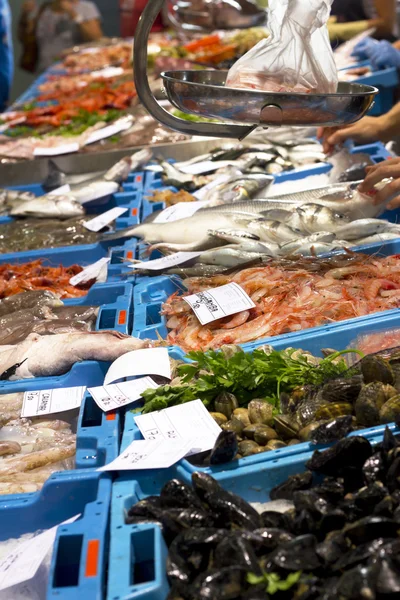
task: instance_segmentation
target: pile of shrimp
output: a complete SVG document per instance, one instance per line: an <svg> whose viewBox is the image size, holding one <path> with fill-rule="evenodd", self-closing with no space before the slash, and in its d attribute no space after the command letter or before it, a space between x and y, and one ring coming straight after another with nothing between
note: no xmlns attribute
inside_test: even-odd
<svg viewBox="0 0 400 600"><path fill-rule="evenodd" d="M371 354L379 352L383 350L400 346L400 328L395 328L393 329L380 331L358 336L356 339L349 344L348 348L356 348L365 354Z"/></svg>
<svg viewBox="0 0 400 600"><path fill-rule="evenodd" d="M87 290L93 285L94 280L78 286L74 286L69 283L70 278L84 270L80 265L52 267L46 266L42 264L42 260L37 260L29 263L12 265L7 263L0 265L0 299L26 291L41 290L49 290L57 294L61 298L71 298L83 296L87 294Z"/></svg>
<svg viewBox="0 0 400 600"><path fill-rule="evenodd" d="M218 275L208 278L185 279L186 295L234 282L240 285L255 303L256 307L202 326L187 303L176 292L163 304L162 313L167 316L167 326L170 330L167 339L168 344L177 345L186 350L215 349L225 344L238 344L327 324L337 321L363 316L375 312L400 307L400 255L381 258L358 254L350 254L323 260L315 258L304 258L279 260L273 259L263 266L241 270L232 275Z"/></svg>

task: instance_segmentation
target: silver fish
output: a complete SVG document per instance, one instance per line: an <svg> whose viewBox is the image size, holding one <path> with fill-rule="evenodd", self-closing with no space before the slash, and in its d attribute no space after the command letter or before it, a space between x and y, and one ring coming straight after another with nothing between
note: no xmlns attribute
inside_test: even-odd
<svg viewBox="0 0 400 600"><path fill-rule="evenodd" d="M400 233L392 231L385 232L379 233L362 238L355 239L352 243L352 245L357 246L366 245L379 242L382 243L386 241L398 239L400 238Z"/></svg>
<svg viewBox="0 0 400 600"><path fill-rule="evenodd" d="M210 190L205 199L210 206L228 203L238 203L254 197L259 193L269 187L273 181L273 177L269 175L254 173L240 176L235 175L226 182L222 183ZM207 210L207 208L203 208L202 210Z"/></svg>
<svg viewBox="0 0 400 600"><path fill-rule="evenodd" d="M384 220L376 219L360 219L341 226L336 229L336 235L348 240L355 240L366 237L387 232L398 232L396 237L400 237L400 225L397 225Z"/></svg>
<svg viewBox="0 0 400 600"><path fill-rule="evenodd" d="M262 220L251 222L248 226L251 231L257 234L262 242L280 243L293 240L300 237L301 233L282 222L277 220L270 220Z"/></svg>
<svg viewBox="0 0 400 600"><path fill-rule="evenodd" d="M349 218L344 215L335 212L323 206L315 204L306 204L289 211L277 209L264 212L263 216L285 223L289 227L300 232L308 235L322 231L330 231L335 232L341 223L345 224L349 222Z"/></svg>
<svg viewBox="0 0 400 600"><path fill-rule="evenodd" d="M277 252L277 245L273 244L266 244L259 241L259 237L246 231L242 231L238 230L229 232L230 231L218 230L210 230L209 235L225 241L229 244L234 244L240 246L241 249L248 252L254 252L262 254L267 252L275 255Z"/></svg>
<svg viewBox="0 0 400 600"><path fill-rule="evenodd" d="M257 252L250 252L242 250L239 246L226 246L221 248L209 250L201 254L196 260L196 262L212 265L218 265L226 267L234 266L256 259L261 255ZM273 253L264 252L264 254L273 256Z"/></svg>
<svg viewBox="0 0 400 600"><path fill-rule="evenodd" d="M76 200L68 195L63 196L53 195L37 197L31 200L23 202L15 201L9 211L9 216L22 217L49 218L65 219L82 216L86 213L81 204Z"/></svg>
<svg viewBox="0 0 400 600"><path fill-rule="evenodd" d="M279 252L284 255L295 253L304 253L304 249L308 249L316 244L324 243L328 243L332 242L335 238L335 234L331 232L319 232L306 237L299 238L299 239L288 242L279 246Z"/></svg>

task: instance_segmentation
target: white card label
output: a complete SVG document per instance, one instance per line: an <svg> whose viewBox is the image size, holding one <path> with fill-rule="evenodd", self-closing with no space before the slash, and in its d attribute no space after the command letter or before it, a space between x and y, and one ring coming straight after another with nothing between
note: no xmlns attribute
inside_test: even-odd
<svg viewBox="0 0 400 600"><path fill-rule="evenodd" d="M150 413L137 416L134 419L144 438L150 440L191 439L193 443L188 454L191 454L208 450L213 448L215 441L220 433L221 429L205 407L200 399Z"/></svg>
<svg viewBox="0 0 400 600"><path fill-rule="evenodd" d="M202 325L255 307L254 303L244 290L236 283L230 283L225 285L181 298L190 305L196 316Z"/></svg>
<svg viewBox="0 0 400 600"><path fill-rule="evenodd" d="M141 394L146 390L150 388L156 389L154 388L160 387L149 377L144 377L132 381L122 382L118 384L114 384L90 388L88 390L98 406L105 412L117 409L121 407L141 399Z"/></svg>
<svg viewBox="0 0 400 600"><path fill-rule="evenodd" d="M94 78L111 78L122 75L124 71L123 72L123 68L119 67L107 67L105 68L100 70L94 71L89 75Z"/></svg>
<svg viewBox="0 0 400 600"><path fill-rule="evenodd" d="M107 275L107 266L111 259L109 258L103 258L95 263L86 267L79 273L71 278L69 282L71 285L76 286L80 284L85 283L94 279L97 280L104 279L104 270Z"/></svg>
<svg viewBox="0 0 400 600"><path fill-rule="evenodd" d="M99 215L88 221L84 222L84 227L90 231L97 232L112 222L123 214L128 211L128 208L120 207L115 207Z"/></svg>
<svg viewBox="0 0 400 600"><path fill-rule="evenodd" d="M66 184L62 186L53 190L46 195L50 196L60 196L69 193L71 190L69 184Z"/></svg>
<svg viewBox="0 0 400 600"><path fill-rule="evenodd" d="M179 252L157 259L134 263L130 263L129 266L135 269L152 270L162 270L167 269L173 266L184 263L188 261L201 255L203 252Z"/></svg>
<svg viewBox="0 0 400 600"><path fill-rule="evenodd" d="M97 470L102 471L137 470L146 469L154 469L167 468L176 463L186 455L192 446L192 441L179 439L175 440L166 440L136 440L132 442L120 456L110 463Z"/></svg>
<svg viewBox="0 0 400 600"><path fill-rule="evenodd" d="M154 223L163 223L176 221L181 219L190 217L198 211L199 209L204 207L204 204L200 202L182 202L171 206L165 209L159 214L158 214L154 220Z"/></svg>
<svg viewBox="0 0 400 600"><path fill-rule="evenodd" d="M66 154L71 153L78 152L80 147L78 143L72 142L73 143L66 144L50 147L36 147L33 152L34 156L54 156Z"/></svg>
<svg viewBox="0 0 400 600"><path fill-rule="evenodd" d="M85 141L85 145L88 145L109 137L110 137L130 128L133 122L133 117L125 117L127 118L122 118L110 125L94 131L89 135Z"/></svg>
<svg viewBox="0 0 400 600"><path fill-rule="evenodd" d="M0 563L0 591L32 579L35 575L44 559L54 543L59 525L56 526L20 544L5 558ZM77 515L59 524L63 525L74 522L81 515Z"/></svg>
<svg viewBox="0 0 400 600"><path fill-rule="evenodd" d="M233 161L224 160L226 161L203 161L189 165L179 167L179 163L177 166L179 170L186 174L200 175L201 174L215 171L220 168L226 167L231 165Z"/></svg>
<svg viewBox="0 0 400 600"><path fill-rule="evenodd" d="M56 413L79 408L82 402L86 387L84 386L73 387L47 390L29 391L24 393L21 417L32 417Z"/></svg>
<svg viewBox="0 0 400 600"><path fill-rule="evenodd" d="M171 367L167 348L148 348L129 352L121 356L113 362L109 368L104 380L104 385L108 385L113 383L120 379L128 377L134 377L146 375L159 375L171 379Z"/></svg>

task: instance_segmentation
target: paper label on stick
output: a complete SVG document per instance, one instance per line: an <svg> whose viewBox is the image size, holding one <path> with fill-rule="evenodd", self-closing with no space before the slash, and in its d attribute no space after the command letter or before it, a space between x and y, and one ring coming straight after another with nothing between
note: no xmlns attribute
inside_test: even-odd
<svg viewBox="0 0 400 600"><path fill-rule="evenodd" d="M85 386L73 387L47 390L29 391L24 393L21 417L31 417L57 413L78 408L80 408L86 388Z"/></svg>
<svg viewBox="0 0 400 600"><path fill-rule="evenodd" d="M204 204L200 202L182 202L171 206L165 209L159 214L158 214L154 220L154 223L164 223L176 221L181 219L190 217L198 211L199 209L204 207Z"/></svg>
<svg viewBox="0 0 400 600"><path fill-rule="evenodd" d="M38 147L34 149L33 154L35 156L54 156L78 152L80 147L78 143L73 142L68 144L64 144L52 147Z"/></svg>
<svg viewBox="0 0 400 600"><path fill-rule="evenodd" d="M28 581L34 577L44 559L54 544L56 538L57 530L60 525L65 525L74 522L81 515L77 515L60 524L20 544L8 555L0 562L0 591Z"/></svg>
<svg viewBox="0 0 400 600"><path fill-rule="evenodd" d="M157 259L135 263L131 263L129 266L135 269L152 270L165 270L171 267L188 261L201 255L203 253L201 252L179 252Z"/></svg>
<svg viewBox="0 0 400 600"><path fill-rule="evenodd" d="M141 399L141 393L150 388L154 388L160 387L149 377L143 377L135 380L91 388L88 388L88 390L98 406L105 412L112 410L115 410L121 407L132 403Z"/></svg>
<svg viewBox="0 0 400 600"><path fill-rule="evenodd" d="M74 286L93 280L93 279L100 280L100 278L104 279L104 270L106 275L107 273L106 268L111 259L109 258L103 258L98 261L84 268L81 272L74 276L69 280L69 283Z"/></svg>
<svg viewBox="0 0 400 600"><path fill-rule="evenodd" d="M137 416L134 419L144 438L149 440L192 439L193 445L188 453L189 454L210 450L213 447L221 429L205 407L200 399L183 404L171 407L163 410Z"/></svg>
<svg viewBox="0 0 400 600"><path fill-rule="evenodd" d="M192 440L173 439L167 440L136 440L132 442L120 456L110 463L97 470L102 471L137 470L146 469L153 469L168 468L185 456L192 446Z"/></svg>
<svg viewBox="0 0 400 600"><path fill-rule="evenodd" d="M83 145L88 145L107 138L117 134L121 132L130 128L134 120L130 117L126 117L121 119L110 125L94 131L88 136Z"/></svg>
<svg viewBox="0 0 400 600"><path fill-rule="evenodd" d="M189 304L202 325L255 307L254 303L244 290L236 283L230 283L225 285L195 294L183 297L183 300Z"/></svg>
<svg viewBox="0 0 400 600"><path fill-rule="evenodd" d="M89 230L95 232L99 231L119 217L123 214L128 211L128 208L120 207L115 207L99 215L88 221L84 222L84 227Z"/></svg>
<svg viewBox="0 0 400 600"><path fill-rule="evenodd" d="M171 379L171 367L167 348L149 348L131 351L121 356L112 363L104 379L104 385L108 385L113 383L120 379L128 377L134 377L148 375L158 375L166 378Z"/></svg>

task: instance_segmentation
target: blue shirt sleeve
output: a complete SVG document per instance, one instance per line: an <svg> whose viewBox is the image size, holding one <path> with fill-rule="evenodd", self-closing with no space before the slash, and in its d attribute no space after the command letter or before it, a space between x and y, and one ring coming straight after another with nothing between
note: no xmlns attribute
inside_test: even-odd
<svg viewBox="0 0 400 600"><path fill-rule="evenodd" d="M13 61L12 33L11 30L11 12L8 0L0 0L0 111L4 110L10 94L10 90L12 83L14 66Z"/></svg>

